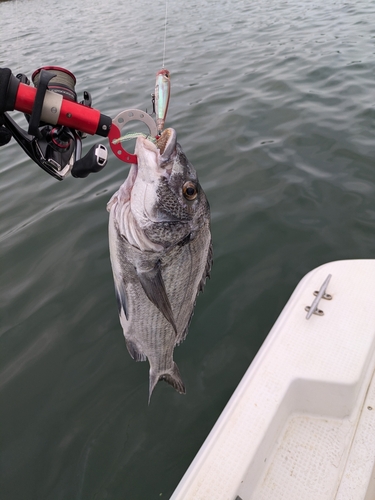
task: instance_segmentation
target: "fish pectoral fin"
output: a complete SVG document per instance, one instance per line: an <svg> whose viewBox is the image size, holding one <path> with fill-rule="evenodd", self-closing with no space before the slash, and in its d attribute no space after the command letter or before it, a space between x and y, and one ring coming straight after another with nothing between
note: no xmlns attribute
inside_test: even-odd
<svg viewBox="0 0 375 500"><path fill-rule="evenodd" d="M140 351L136 345L135 343L128 339L124 339L126 340L126 344L128 351L132 358L136 361L146 361L146 356L142 353Z"/></svg>
<svg viewBox="0 0 375 500"><path fill-rule="evenodd" d="M160 268L160 262L159 260L151 271L141 272L137 270L137 274L144 291L149 299L159 310L169 322L172 326L177 336L177 329L172 310L165 287Z"/></svg>
<svg viewBox="0 0 375 500"><path fill-rule="evenodd" d="M176 363L174 361L172 368L165 372L159 373L153 372L150 368L149 381L149 402L150 404L150 399L153 391L156 385L160 380L164 380L173 387L175 388L175 390L181 394L185 394L186 390L183 382L181 378L179 370Z"/></svg>
<svg viewBox="0 0 375 500"><path fill-rule="evenodd" d="M116 202L117 204L118 198L118 192L116 192L111 198L108 202L106 208L108 212L110 212L112 207Z"/></svg>
<svg viewBox="0 0 375 500"><path fill-rule="evenodd" d="M117 302L118 312L118 313L121 318L121 310L123 310L126 318L128 320L127 302L126 295L125 287L124 287L123 283L116 281L115 284L115 290Z"/></svg>

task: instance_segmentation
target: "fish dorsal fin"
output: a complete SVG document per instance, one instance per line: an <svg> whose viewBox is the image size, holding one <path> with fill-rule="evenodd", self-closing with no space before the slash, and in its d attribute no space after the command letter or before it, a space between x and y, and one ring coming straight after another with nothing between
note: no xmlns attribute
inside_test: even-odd
<svg viewBox="0 0 375 500"><path fill-rule="evenodd" d="M165 287L160 268L160 261L157 261L153 269L149 271L141 271L137 270L137 274L144 291L149 299L159 310L170 323L177 335L177 329L172 310Z"/></svg>
<svg viewBox="0 0 375 500"><path fill-rule="evenodd" d="M210 278L210 274L213 262L213 250L212 241L210 241L207 253L207 257L206 264L202 277L198 285L197 292L194 299L194 304L188 321L186 325L185 329L179 337L177 341L177 345L181 344L185 339L188 333L188 331L194 312L196 301L197 295L203 291L207 278Z"/></svg>
<svg viewBox="0 0 375 500"><path fill-rule="evenodd" d="M201 280L199 286L198 293L203 291L207 278L210 278L210 275L213 262L213 248L212 241L211 239L210 244L208 250L207 257L206 266Z"/></svg>

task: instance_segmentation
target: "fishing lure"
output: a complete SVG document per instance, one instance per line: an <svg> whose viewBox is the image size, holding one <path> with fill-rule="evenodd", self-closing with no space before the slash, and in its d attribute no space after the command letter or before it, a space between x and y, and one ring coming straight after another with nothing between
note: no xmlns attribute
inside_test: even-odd
<svg viewBox="0 0 375 500"><path fill-rule="evenodd" d="M154 100L153 102L154 106L155 120L146 112L136 109L130 109L120 112L112 121L112 125L108 135L110 146L114 154L121 160L127 163L137 164L137 156L127 151L121 144L124 141L135 138L140 135L145 135L141 133L121 135L121 131L129 121L142 121L148 128L150 133L146 136L152 141L160 136L163 131L169 104L171 87L170 84L170 74L168 70L163 68L157 72L156 76L155 91L153 95Z"/></svg>
<svg viewBox="0 0 375 500"><path fill-rule="evenodd" d="M169 104L171 87L170 78L170 72L166 69L163 68L157 72L156 76L155 91L155 117L158 134L161 135L164 127L165 122Z"/></svg>

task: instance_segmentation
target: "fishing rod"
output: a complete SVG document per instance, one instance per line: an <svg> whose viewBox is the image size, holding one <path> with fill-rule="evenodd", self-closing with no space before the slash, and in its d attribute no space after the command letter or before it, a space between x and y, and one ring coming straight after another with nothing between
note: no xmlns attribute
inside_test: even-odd
<svg viewBox="0 0 375 500"><path fill-rule="evenodd" d="M122 130L129 121L137 120L142 122L148 127L151 138L158 138L164 127L170 96L170 72L164 68L156 73L155 92L152 96L153 109L152 116L143 110L131 109L120 112L113 120L93 107L90 92L84 91L84 99L78 103L75 90L76 78L69 70L56 66L48 66L36 70L31 77L33 86L25 74L13 75L9 68L0 68L0 146L8 143L12 136L33 161L57 180L64 180L69 173L74 177L84 178L93 172L98 172L104 168L108 160L108 149L102 144L95 144L86 155L82 157L82 140L88 134L108 137L111 149L117 158L128 163L137 163L137 156L125 150L121 143L128 138L129 134L121 137ZM22 129L8 113L12 111L23 112L28 123L28 130Z"/></svg>
<svg viewBox="0 0 375 500"><path fill-rule="evenodd" d="M56 179L62 180L70 173L75 177L86 177L89 173L101 170L107 163L107 148L101 144L95 144L85 156L81 158L82 150L81 139L87 134L96 134L104 137L108 135L112 122L111 118L91 107L92 100L90 94L85 90L83 102L78 103L75 88L76 79L72 73L65 69L55 66L48 66L35 71L32 76L34 87L30 86L30 82L24 74L13 75L9 68L0 68L0 136L0 145L7 143L13 137L34 162ZM28 123L27 131L22 128L10 117L9 112L15 110L23 112Z"/></svg>

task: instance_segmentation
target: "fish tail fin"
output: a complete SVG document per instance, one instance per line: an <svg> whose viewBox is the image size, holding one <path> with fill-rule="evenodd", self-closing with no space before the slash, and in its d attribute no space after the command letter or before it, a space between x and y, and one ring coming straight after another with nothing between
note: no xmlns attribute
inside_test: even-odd
<svg viewBox="0 0 375 500"><path fill-rule="evenodd" d="M154 373L150 368L149 387L149 399L148 403L150 403L151 396L154 389L159 380L163 380L174 387L176 391L181 394L185 394L186 392L184 384L181 378L179 370L176 363L173 362L172 368L164 372L160 373Z"/></svg>

